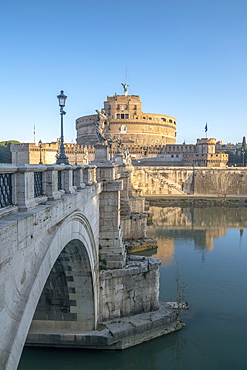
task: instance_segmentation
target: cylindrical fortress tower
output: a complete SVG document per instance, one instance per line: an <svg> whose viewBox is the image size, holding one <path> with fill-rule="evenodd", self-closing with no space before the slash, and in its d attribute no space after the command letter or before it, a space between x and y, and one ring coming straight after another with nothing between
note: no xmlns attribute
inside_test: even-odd
<svg viewBox="0 0 247 370"><path fill-rule="evenodd" d="M128 95L125 90L125 95L120 95L108 96L106 101L104 103L104 109L107 115L109 122L109 132L113 138L121 139L125 146L132 145L147 146L173 144L176 142L176 119L169 116L158 114L142 113L142 104L138 95ZM95 122L97 118L96 114L92 115L81 117L76 120L77 140L77 144L86 145L93 145L97 142L97 138L95 126Z"/></svg>

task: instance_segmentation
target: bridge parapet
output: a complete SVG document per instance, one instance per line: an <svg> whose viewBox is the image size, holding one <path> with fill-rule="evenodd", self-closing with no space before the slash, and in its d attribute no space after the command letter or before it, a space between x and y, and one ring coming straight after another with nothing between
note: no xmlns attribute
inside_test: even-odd
<svg viewBox="0 0 247 370"><path fill-rule="evenodd" d="M78 190L82 189L86 186L96 183L96 166L73 166L67 165L63 166L57 165L20 165L16 166L10 165L0 165L0 217L17 211L27 211L31 210L40 204L47 201L60 199L63 194L71 194Z"/></svg>

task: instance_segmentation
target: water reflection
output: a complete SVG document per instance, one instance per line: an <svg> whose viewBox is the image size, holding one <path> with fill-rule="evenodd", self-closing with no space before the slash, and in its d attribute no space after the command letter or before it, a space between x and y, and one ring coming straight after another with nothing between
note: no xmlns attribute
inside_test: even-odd
<svg viewBox="0 0 247 370"><path fill-rule="evenodd" d="M142 370L147 369L158 370L163 368L163 359L164 353L168 355L171 363L175 364L178 360L183 362L182 355L187 343L187 339L182 335L177 335L177 333L173 333L168 336L155 339L147 343L127 349L123 351L109 351L70 349L66 351L64 349L44 348L25 348L18 370L25 370L29 369L42 370L52 369L67 370L77 370L81 369L94 370L98 368L102 370Z"/></svg>
<svg viewBox="0 0 247 370"><path fill-rule="evenodd" d="M228 228L239 228L240 232L240 242L243 235L244 229L247 225L247 209L242 207L236 208L213 207L205 208L194 208L168 207L164 208L156 207L150 207L149 211L152 215L152 222L148 229L148 235L157 239L158 245L158 250L155 256L161 259L162 263L169 265L174 264L175 244L175 240L183 239L186 245L186 240L193 241L195 249L203 251L201 259L205 260L205 251L211 251L214 247L214 239L224 237Z"/></svg>

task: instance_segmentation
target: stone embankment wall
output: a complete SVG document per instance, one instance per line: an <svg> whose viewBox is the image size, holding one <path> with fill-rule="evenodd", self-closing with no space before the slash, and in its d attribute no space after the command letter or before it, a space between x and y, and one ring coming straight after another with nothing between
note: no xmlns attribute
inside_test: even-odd
<svg viewBox="0 0 247 370"><path fill-rule="evenodd" d="M221 197L228 195L237 195L242 196L247 195L247 168L220 168L192 167L175 167L147 166L140 166L138 167L132 167L131 177L131 181L134 193L142 196L151 195L204 195L213 195Z"/></svg>
<svg viewBox="0 0 247 370"><path fill-rule="evenodd" d="M193 169L189 167L178 167L174 168L172 167L150 166L142 166L138 167L132 167L131 178L132 185L135 193L142 196L151 195L175 194L177 195L186 193L190 193L192 188L193 175Z"/></svg>
<svg viewBox="0 0 247 370"><path fill-rule="evenodd" d="M194 194L209 194L221 196L228 195L238 195L242 196L247 195L247 168L241 167L239 168L224 168L218 169L214 168L210 169L204 169L198 170L197 168L194 172Z"/></svg>

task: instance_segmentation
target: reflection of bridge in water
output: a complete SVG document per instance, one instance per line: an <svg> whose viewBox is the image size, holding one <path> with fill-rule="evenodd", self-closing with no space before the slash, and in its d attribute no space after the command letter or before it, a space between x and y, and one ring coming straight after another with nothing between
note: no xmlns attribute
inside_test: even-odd
<svg viewBox="0 0 247 370"><path fill-rule="evenodd" d="M240 229L240 237L243 232L243 228L247 228L247 208L243 207L236 208L216 207L194 208L168 207L164 208L156 207L150 207L150 212L152 215L152 224L148 229L149 236L156 238L159 246L156 256L166 263L172 263L174 254L175 243L175 239L194 240L195 248L199 250L212 250L214 247L214 238L219 238L225 236L227 228L235 228Z"/></svg>

